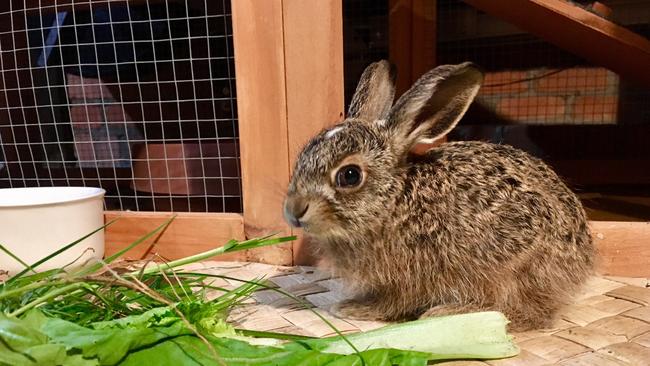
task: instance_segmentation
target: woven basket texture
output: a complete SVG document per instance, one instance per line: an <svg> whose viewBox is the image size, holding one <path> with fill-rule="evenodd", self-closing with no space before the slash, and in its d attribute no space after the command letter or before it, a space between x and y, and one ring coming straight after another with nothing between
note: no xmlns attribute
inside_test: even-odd
<svg viewBox="0 0 650 366"><path fill-rule="evenodd" d="M582 292L576 296L575 303L562 310L552 329L547 329L514 334L515 340L521 350L520 356L508 359L487 361L463 361L445 362L440 365L448 366L477 366L481 365L510 366L537 366L546 365L585 366L650 365L650 279L610 277L593 277ZM231 313L230 320L239 327L255 330L281 332L321 337L330 336L336 333L312 311L317 311L344 333L349 333L374 329L386 324L379 322L337 318L327 311L332 305L345 298L341 284L338 280L313 267L285 267L254 263L228 262L204 262L193 265L193 269L244 280L266 278L283 290L304 299L313 309L307 309L301 304L273 290L259 291L241 307ZM214 285L232 288L242 283L234 280L218 280Z"/></svg>

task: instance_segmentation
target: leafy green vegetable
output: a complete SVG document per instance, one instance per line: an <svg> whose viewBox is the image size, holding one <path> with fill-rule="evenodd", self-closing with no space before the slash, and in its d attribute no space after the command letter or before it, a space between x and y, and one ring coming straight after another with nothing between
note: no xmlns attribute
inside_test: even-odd
<svg viewBox="0 0 650 366"><path fill-rule="evenodd" d="M428 359L452 359L456 358L477 359L488 359L510 357L517 354L518 350L506 332L507 319L500 312L479 312L466 314L422 319L406 323L391 325L371 331L349 335L346 342L339 337L306 340L304 343L315 349L327 352L347 354L354 353L347 342L352 342L358 349L394 348L430 353L432 356Z"/></svg>
<svg viewBox="0 0 650 366"><path fill-rule="evenodd" d="M374 331L344 336L326 319L319 315L339 336L322 339L268 332L236 331L226 320L230 311L259 288L271 289L303 303L301 299L266 284L260 279L246 281L224 276L178 271L177 268L221 254L282 243L294 239L265 237L240 242L232 240L220 247L195 255L166 263L150 264L135 269L119 260L120 256L163 230L172 222L172 218L106 260L71 269L65 267L37 273L32 269L77 244L91 233L31 265L24 263L26 269L0 285L0 365L155 365L302 365L306 366L387 365L422 366L430 360L461 358L501 358L516 355L517 349L505 332L507 321L500 313L490 312L435 318L385 327ZM214 278L240 281L242 285L234 289L225 289L211 285ZM208 302L206 295L208 291L218 291L216 298Z"/></svg>
<svg viewBox="0 0 650 366"><path fill-rule="evenodd" d="M87 366L98 365L97 360L90 360L84 359L81 355L67 352L65 345L61 344L50 343L48 337L37 328L38 322L12 318L0 313L0 365L14 366L29 365L54 365Z"/></svg>
<svg viewBox="0 0 650 366"><path fill-rule="evenodd" d="M33 310L23 319L2 317L4 333L0 337L4 343L11 344L11 349L20 351L10 352L0 348L0 354L3 360L10 360L12 365L60 364L115 365L140 365L144 364L167 365L312 365L359 365L361 360L357 354L345 355L321 352L300 342L293 342L278 346L264 346L249 344L249 339L239 336L225 323L218 326L219 330L211 329L211 334L206 334L207 343L187 328L181 318L169 308L161 308L136 316L110 322L96 323L92 329L59 319L46 317L37 310ZM426 353L388 349L373 349L360 353L368 365L425 365L428 357Z"/></svg>
<svg viewBox="0 0 650 366"><path fill-rule="evenodd" d="M312 365L361 365L361 356L367 365L426 365L428 360L463 358L499 358L515 355L516 351L505 334L505 320L500 313L490 312L435 318L381 328L377 330L348 336L350 341L363 350L358 354L352 353L349 345L337 337L296 341L271 346L251 344L251 339L236 334L232 327L224 322L213 321L212 315L219 311L210 303L196 303L181 307L190 315L203 314L203 319L194 318L194 322L206 324L201 330L202 338L185 324L183 312L167 307L150 310L145 313L111 321L93 323L90 327L83 327L64 320L47 317L37 310L32 310L22 320L3 316L0 320L1 359L10 360L12 365L65 364L72 363L94 365L140 365L148 363L158 365ZM496 343L490 334L472 336L472 332L477 330L497 332L502 341Z"/></svg>
<svg viewBox="0 0 650 366"><path fill-rule="evenodd" d="M255 346L244 341L228 338L215 338L209 337L210 342L215 348L223 363L234 366L268 366L279 365L330 366L361 365L361 361L358 355L344 355L320 352L315 350L311 350L294 343L281 347ZM169 365L220 365L219 361L211 357L206 345L194 337L180 337L169 341L161 343L149 348L131 353L120 365L127 366L143 365L148 363L162 366ZM404 365L427 365L427 355L415 352L407 352L391 349L376 349L361 352L360 356L364 358L367 365L379 366Z"/></svg>

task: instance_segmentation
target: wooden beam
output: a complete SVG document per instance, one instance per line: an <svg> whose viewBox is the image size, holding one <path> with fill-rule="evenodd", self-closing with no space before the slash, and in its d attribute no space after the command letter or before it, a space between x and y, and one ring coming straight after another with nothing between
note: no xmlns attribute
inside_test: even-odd
<svg viewBox="0 0 650 366"><path fill-rule="evenodd" d="M238 0L232 2L233 31L235 61L238 114L240 141L244 229L246 237L255 237L277 232L283 235L291 235L291 230L282 218L282 210L283 192L289 182L289 147L287 119L287 87L285 77L285 45L283 29L283 9L281 0L256 1L252 0ZM291 244L270 248L254 260L277 264L291 264L293 259Z"/></svg>
<svg viewBox="0 0 650 366"><path fill-rule="evenodd" d="M231 239L244 240L243 218L240 214L220 213L177 213L175 219L165 231L143 243L126 254L125 259L141 259L149 255L155 255L168 259L176 259L195 254L221 246ZM173 213L153 212L132 212L108 211L104 214L106 222L119 218L116 222L105 229L105 255L108 256L117 252L153 230L167 220L172 217ZM239 252L220 256L218 260L237 260L241 261L254 260L260 257L259 253L251 252Z"/></svg>
<svg viewBox="0 0 650 366"><path fill-rule="evenodd" d="M601 221L592 221L591 227L595 243L599 251L599 267L598 272L605 275L628 277L643 277L650 278L650 222L623 222Z"/></svg>
<svg viewBox="0 0 650 366"><path fill-rule="evenodd" d="M412 0L413 8L413 16L411 26L411 52L412 56L411 61L411 84L419 78L425 73L437 65L436 54L436 36L437 0Z"/></svg>
<svg viewBox="0 0 650 366"><path fill-rule="evenodd" d="M604 66L632 81L650 85L650 40L610 21L566 1L559 0L463 0L467 3L496 17L511 23L522 29L538 36L543 39L579 56L583 57L598 65Z"/></svg>
<svg viewBox="0 0 650 366"><path fill-rule="evenodd" d="M425 73L436 66L436 30L437 0L389 0L389 60L397 66L396 97L398 97L411 87L414 82ZM446 137L436 143L432 144L419 144L413 147L413 153L421 154L446 141Z"/></svg>
<svg viewBox="0 0 650 366"><path fill-rule="evenodd" d="M126 259L140 259L147 255L155 254L168 259L176 259L205 251L222 245L231 239L244 240L244 218L238 214L216 213L178 213L176 218L168 228L159 235L152 238L127 254ZM650 277L650 222L591 221L590 225L595 244L599 252L598 273L605 275L631 277ZM110 255L125 247L144 235L150 232L172 216L170 213L108 211L104 214L106 222L118 218L120 219L107 228L105 233L106 255ZM274 246L255 250L220 256L218 260L257 261L273 253ZM315 264L314 258L303 259L302 264Z"/></svg>
<svg viewBox="0 0 650 366"><path fill-rule="evenodd" d="M389 60L397 66L396 95L400 95L408 89L423 73L436 66L436 0L389 0Z"/></svg>
<svg viewBox="0 0 650 366"><path fill-rule="evenodd" d="M410 86L412 82L411 72L412 64L412 36L411 27L413 7L413 0L389 0L389 60L397 66L396 93L396 97L404 93Z"/></svg>
<svg viewBox="0 0 650 366"><path fill-rule="evenodd" d="M286 80L287 123L289 162L291 169L303 145L314 135L322 129L335 123L343 118L344 108L343 52L342 1L330 0L313 1L295 0L283 0L283 10ZM294 243L294 262L299 264L309 261L309 251L301 239ZM295 234L300 234L300 231L293 230Z"/></svg>

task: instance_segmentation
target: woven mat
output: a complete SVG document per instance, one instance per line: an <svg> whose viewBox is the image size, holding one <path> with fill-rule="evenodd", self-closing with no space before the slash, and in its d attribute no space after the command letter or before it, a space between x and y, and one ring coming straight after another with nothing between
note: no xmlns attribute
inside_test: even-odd
<svg viewBox="0 0 650 366"><path fill-rule="evenodd" d="M444 365L461 366L496 365L500 366L577 365L601 366L620 365L650 365L650 279L642 279L607 277L596 277L591 279L584 292L577 296L575 304L563 310L553 329L514 334L515 340L521 349L520 355L513 358L486 362L472 361L445 362ZM339 281L312 267L283 267L254 263L218 262L204 262L192 268L199 270L245 280L265 277L283 290L303 298L344 333L368 330L380 327L385 323L335 318L326 310L345 297ZM289 298L271 290L258 291L243 307L231 313L231 320L239 327L256 330L282 332L321 337L333 335L333 331L312 312ZM219 280L218 285L233 288L241 283L233 280Z"/></svg>

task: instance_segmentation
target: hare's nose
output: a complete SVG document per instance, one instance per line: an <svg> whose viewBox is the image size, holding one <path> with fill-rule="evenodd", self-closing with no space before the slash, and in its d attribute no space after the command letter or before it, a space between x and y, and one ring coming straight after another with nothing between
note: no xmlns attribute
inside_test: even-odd
<svg viewBox="0 0 650 366"><path fill-rule="evenodd" d="M287 222L291 225L295 227L302 227L300 220L305 214L309 208L309 204L306 200L301 197L297 196L290 196L285 199L284 205L284 215Z"/></svg>

